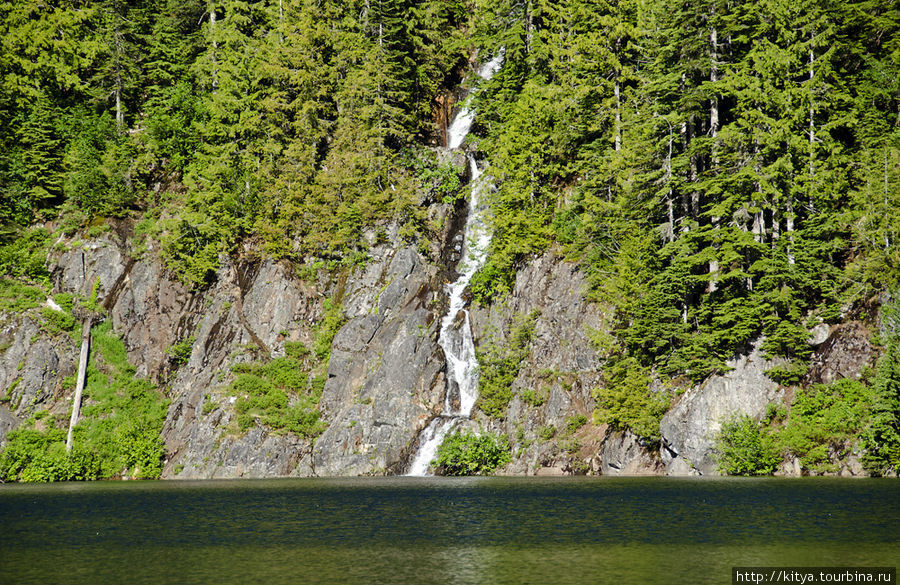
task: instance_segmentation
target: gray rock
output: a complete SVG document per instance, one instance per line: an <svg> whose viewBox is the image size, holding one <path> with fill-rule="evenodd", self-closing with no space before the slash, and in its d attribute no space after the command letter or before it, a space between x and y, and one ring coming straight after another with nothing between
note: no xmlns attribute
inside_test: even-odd
<svg viewBox="0 0 900 585"><path fill-rule="evenodd" d="M0 399L5 405L6 409L20 421L27 419L34 413L52 408L55 400L62 398L66 392L62 385L62 379L75 373L75 346L67 335L63 334L52 337L42 332L40 325L28 314L0 316L3 323L0 333L0 343L7 346L0 356ZM6 435L0 434L0 440Z"/></svg>
<svg viewBox="0 0 900 585"><path fill-rule="evenodd" d="M346 304L357 307L364 304L358 298L379 299L376 313L357 314L340 329L335 337L321 407L329 426L315 444L314 463L316 473L322 475L381 474L402 468L419 432L440 409L445 385L443 353L437 343L438 316L422 291L428 290L435 277L435 269L426 267L411 247L399 251L377 271L372 266L363 271L359 283L351 276L346 289L352 293ZM370 276L376 271L383 275L381 279L373 281Z"/></svg>
<svg viewBox="0 0 900 585"><path fill-rule="evenodd" d="M782 400L784 394L777 384L765 375L765 371L784 362L780 359L764 360L758 340L749 355L740 356L727 362L730 371L724 374L712 376L698 386L688 389L679 400L663 417L660 424L663 447L670 455L662 454L668 475L684 474L685 464L703 475L718 474L714 453L714 442L723 422L737 413L757 418L764 414L769 403Z"/></svg>
<svg viewBox="0 0 900 585"><path fill-rule="evenodd" d="M505 472L511 474L548 473L547 469L569 470L565 473L583 472L586 460L594 459L597 451L591 452L593 442L582 436L562 436L569 418L583 414L590 422L594 406L592 391L599 383L601 362L588 337L589 330L603 328L603 317L599 305L586 301L584 294L587 285L584 276L573 263L566 262L553 252L547 252L519 271L512 291L506 298L488 308L472 307L470 314L477 348L487 343L504 341L517 318L538 311L528 352L512 385L514 395L503 421L492 421L477 411L474 415L483 428L508 435L514 457ZM543 398L540 405L527 404L521 396L527 390ZM552 439L541 438L541 431L553 426L558 432ZM588 423L595 435L597 429Z"/></svg>
<svg viewBox="0 0 900 585"><path fill-rule="evenodd" d="M810 366L807 378L810 383L821 383L828 384L843 378L859 379L864 369L874 363L875 349L870 340L868 331L862 323L852 321L834 327L827 339L817 347L810 360Z"/></svg>
<svg viewBox="0 0 900 585"><path fill-rule="evenodd" d="M818 346L825 342L828 338L830 333L830 326L824 323L820 323L810 330L810 336L808 340L808 343L813 346Z"/></svg>
<svg viewBox="0 0 900 585"><path fill-rule="evenodd" d="M655 456L642 445L636 436L629 431L609 433L602 445L601 452L601 475L660 475L665 472L665 468L657 455Z"/></svg>
<svg viewBox="0 0 900 585"><path fill-rule="evenodd" d="M14 416L12 414L8 409L3 406L0 406L0 449L5 445L8 433L20 424L20 420Z"/></svg>
<svg viewBox="0 0 900 585"><path fill-rule="evenodd" d="M105 234L96 239L90 240L71 250L63 253L58 258L52 275L57 289L86 297L90 297L95 282L99 280L98 298L103 299L112 291L118 279L125 271L127 260L125 255L111 235Z"/></svg>

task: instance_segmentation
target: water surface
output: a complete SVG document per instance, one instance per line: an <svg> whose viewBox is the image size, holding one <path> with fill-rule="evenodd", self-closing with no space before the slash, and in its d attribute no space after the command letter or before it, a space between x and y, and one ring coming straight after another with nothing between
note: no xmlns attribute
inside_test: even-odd
<svg viewBox="0 0 900 585"><path fill-rule="evenodd" d="M591 583L730 583L731 566L895 566L900 564L900 482L893 480L794 479L553 478L389 478L340 480L327 479L195 482L105 482L75 484L0 486L0 583L133 584L362 583L546 584Z"/></svg>

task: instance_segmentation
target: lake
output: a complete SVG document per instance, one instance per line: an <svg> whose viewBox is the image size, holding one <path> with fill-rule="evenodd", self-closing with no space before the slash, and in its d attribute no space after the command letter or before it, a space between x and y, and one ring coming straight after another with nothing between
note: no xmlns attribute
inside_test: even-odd
<svg viewBox="0 0 900 585"><path fill-rule="evenodd" d="M900 480L687 478L400 478L370 479L303 479L190 482L109 482L39 485L0 485L0 583L5 584L308 584L575 584L674 584L731 583L731 566L898 566L900 560Z"/></svg>

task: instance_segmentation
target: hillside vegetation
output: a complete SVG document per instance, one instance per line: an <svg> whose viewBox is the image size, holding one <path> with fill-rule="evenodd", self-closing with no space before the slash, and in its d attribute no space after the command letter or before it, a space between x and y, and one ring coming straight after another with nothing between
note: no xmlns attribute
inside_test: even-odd
<svg viewBox="0 0 900 585"><path fill-rule="evenodd" d="M614 308L612 333L596 336L607 383L596 390L597 420L654 441L670 395L723 369L727 359L764 337L763 351L787 360L769 375L784 385L802 384L808 369L810 328L857 318L879 326L882 355L862 386L820 389L797 395L803 421L772 418L796 452L819 462L808 431L816 400L834 404L834 396L867 396L870 404L840 436L865 436L870 472L900 468L900 361L894 304L900 279L900 12L897 0L213 0L6 1L0 21L0 269L4 290L23 285L50 290L45 258L56 235L104 231L108 218L130 218L136 237L159 241L159 261L189 287L202 288L214 280L223 254L288 259L311 267L366 262L365 231L396 223L401 237L424 248L440 229L425 216L427 203L461 196L459 177L435 155L456 89L473 61L503 53L503 68L474 97L478 116L466 147L487 161L498 188L488 196L494 234L487 263L471 286L476 301L488 305L510 292L518 267L554 247L590 276L590 297ZM737 419L727 429L735 435L765 432ZM651 392L652 380L662 380L670 394ZM141 465L126 457L116 467Z"/></svg>

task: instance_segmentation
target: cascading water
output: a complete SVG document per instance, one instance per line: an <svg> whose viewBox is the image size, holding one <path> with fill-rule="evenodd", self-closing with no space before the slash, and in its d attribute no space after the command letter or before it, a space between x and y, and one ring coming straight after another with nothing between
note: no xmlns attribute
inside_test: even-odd
<svg viewBox="0 0 900 585"><path fill-rule="evenodd" d="M408 476L427 476L429 465L446 435L458 426L460 421L468 419L477 398L478 372L473 337L463 295L475 272L483 265L491 236L484 221L485 209L480 205L482 196L487 187L474 157L470 154L468 158L471 172L472 190L468 205L468 214L465 228L462 255L457 266L459 277L449 287L449 310L442 320L439 341L447 360L447 375L448 385L443 413L432 420L428 427L421 432L419 439L419 450L409 467ZM475 111L467 105L463 105L448 130L448 148L460 148L474 120ZM490 79L502 64L503 56L502 50L496 57L479 68L476 73L485 80Z"/></svg>

